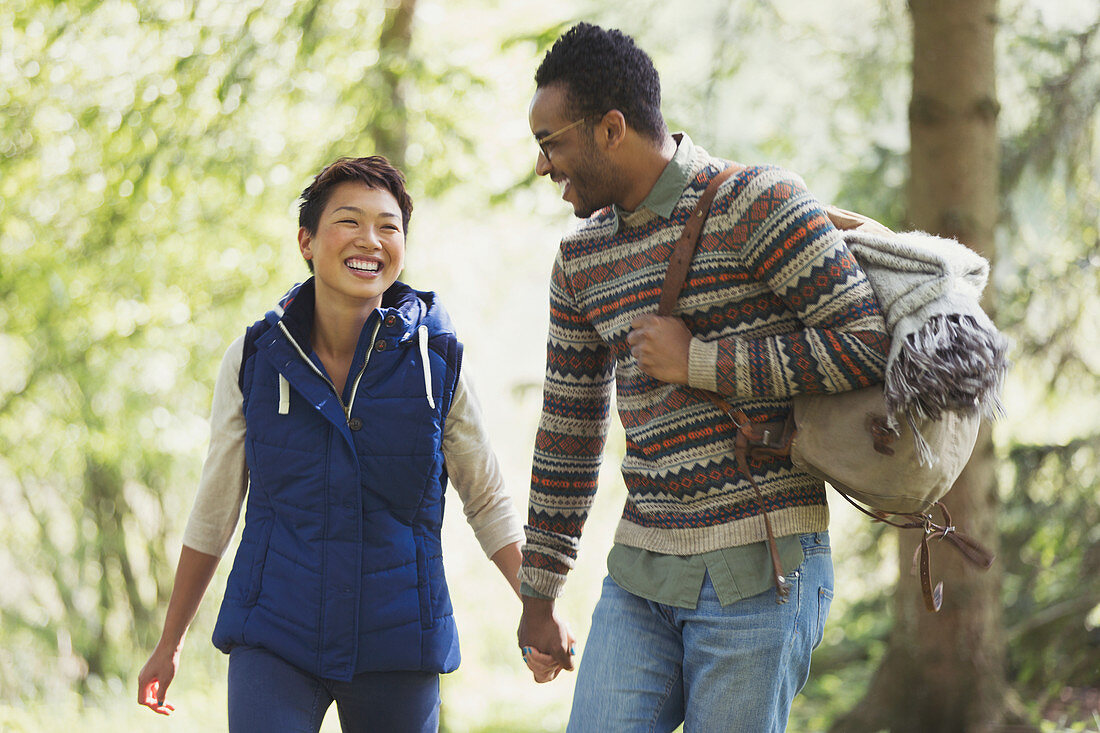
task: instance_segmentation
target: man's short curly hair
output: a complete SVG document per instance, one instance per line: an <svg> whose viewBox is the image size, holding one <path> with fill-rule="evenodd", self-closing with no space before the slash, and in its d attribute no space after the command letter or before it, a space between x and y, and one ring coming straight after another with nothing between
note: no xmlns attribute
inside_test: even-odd
<svg viewBox="0 0 1100 733"><path fill-rule="evenodd" d="M630 126L643 135L658 141L668 132L660 110L661 94L659 76L650 57L634 43L632 38L615 29L606 30L597 26L582 22L574 26L560 37L546 54L535 74L536 87L541 88L560 83L565 85L568 100L575 109L577 116L600 116L613 109L619 110Z"/></svg>

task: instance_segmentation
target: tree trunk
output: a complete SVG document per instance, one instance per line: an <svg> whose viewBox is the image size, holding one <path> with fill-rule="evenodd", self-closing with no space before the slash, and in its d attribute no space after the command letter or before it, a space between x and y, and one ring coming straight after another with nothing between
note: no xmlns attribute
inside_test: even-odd
<svg viewBox="0 0 1100 733"><path fill-rule="evenodd" d="M413 20L416 0L400 0L394 4L388 6L379 42L379 64L384 91L381 96L383 100L388 100L388 107L384 107L376 117L371 131L376 153L385 156L394 166L408 174L405 170L405 159L408 143L406 88L409 75L409 55L412 39Z"/></svg>
<svg viewBox="0 0 1100 733"><path fill-rule="evenodd" d="M913 85L910 112L911 145L908 202L911 227L959 240L992 260L998 209L998 149L994 50L996 0L909 0L913 24ZM833 732L888 730L897 733L984 731L994 729L1002 721L1005 685L1003 625L999 599L1000 575L997 566L984 573L965 563L957 552L934 545L932 572L945 582L943 608L935 615L924 610L917 579L910 575L917 537L906 530L899 541L900 578L895 600L895 623L884 658L862 703L833 726ZM998 512L990 428L984 424L971 460L945 501L958 528L996 553L998 548L996 520Z"/></svg>

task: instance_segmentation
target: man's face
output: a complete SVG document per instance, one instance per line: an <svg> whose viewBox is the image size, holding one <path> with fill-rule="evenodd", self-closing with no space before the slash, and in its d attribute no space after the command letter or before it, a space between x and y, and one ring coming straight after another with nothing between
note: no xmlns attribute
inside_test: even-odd
<svg viewBox="0 0 1100 733"><path fill-rule="evenodd" d="M564 85L556 84L537 89L532 99L529 110L529 124L537 141L552 136L541 144L536 164L536 173L541 176L548 176L561 187L563 200L571 204L577 218L586 218L598 210L615 202L616 179L615 168L604 150L600 148L588 124L573 125L578 120L571 118Z"/></svg>

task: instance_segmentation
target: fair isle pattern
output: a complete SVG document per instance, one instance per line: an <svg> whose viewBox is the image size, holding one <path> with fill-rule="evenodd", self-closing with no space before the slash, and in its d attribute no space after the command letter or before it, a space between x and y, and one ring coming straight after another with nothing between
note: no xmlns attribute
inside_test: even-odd
<svg viewBox="0 0 1100 733"><path fill-rule="evenodd" d="M696 147L692 179L668 221L643 209L614 230L614 212L601 210L563 240L553 268L543 413L536 441L522 579L539 592L556 598L574 561L579 539L596 490L613 384L628 443L621 469L629 492L615 541L667 554L694 554L765 539L760 507L748 480L739 472L731 452L733 431L728 419L698 390L660 382L639 371L625 341L633 317L656 311L670 253L708 180L726 164ZM716 348L713 381L717 389L755 421L785 420L794 394L839 392L882 381L889 341L881 312L868 283L836 229L797 176L775 167L754 167L733 176L718 192L676 309L694 336ZM773 525L779 535L826 530L828 515L823 483L795 469L787 459L774 458L750 464Z"/></svg>

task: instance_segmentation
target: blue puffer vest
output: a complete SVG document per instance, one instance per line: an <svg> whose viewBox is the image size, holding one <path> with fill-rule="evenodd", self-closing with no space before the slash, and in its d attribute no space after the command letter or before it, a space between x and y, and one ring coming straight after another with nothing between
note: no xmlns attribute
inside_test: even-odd
<svg viewBox="0 0 1100 733"><path fill-rule="evenodd" d="M453 671L459 664L458 638L443 570L440 535L447 478L440 445L461 362L461 349L448 316L432 293L418 292L399 282L386 291L381 308L370 316L360 336L351 377L341 398L309 353L315 292L312 278L285 295L279 306L247 330L240 375L246 425L246 450L249 478L244 527L213 636L214 645L226 653L237 644L260 646L318 677L346 681L363 671Z"/></svg>

